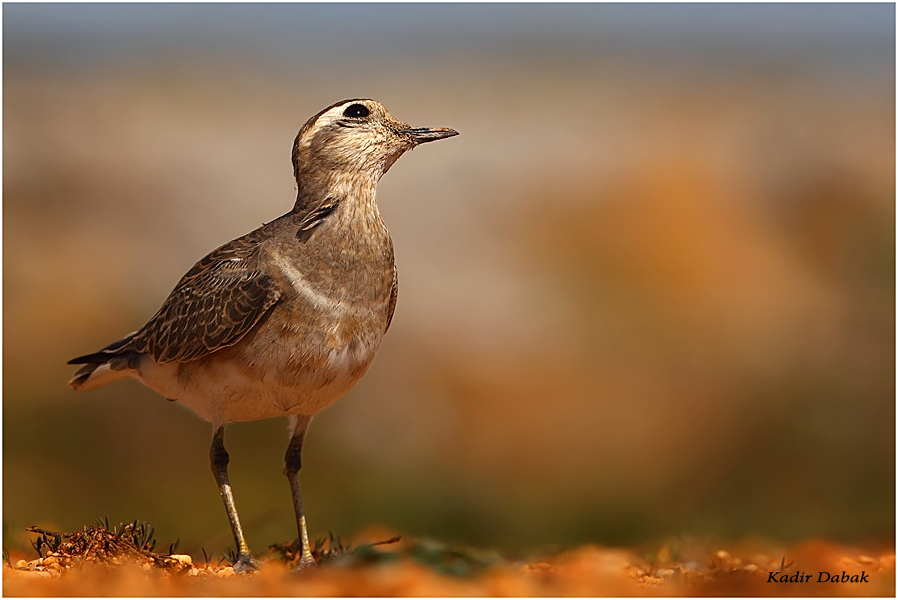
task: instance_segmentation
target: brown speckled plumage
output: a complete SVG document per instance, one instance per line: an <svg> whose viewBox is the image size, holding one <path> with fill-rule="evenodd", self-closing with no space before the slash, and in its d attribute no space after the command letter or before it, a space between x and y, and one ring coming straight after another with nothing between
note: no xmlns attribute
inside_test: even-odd
<svg viewBox="0 0 898 600"><path fill-rule="evenodd" d="M396 304L397 280L392 241L376 207L376 182L403 153L421 143L457 135L452 129L414 129L392 117L381 104L367 98L338 102L315 115L301 129L294 143L292 156L298 196L291 212L211 252L186 273L156 314L137 331L95 353L73 359L69 364L81 364L69 384L75 389L91 389L120 378L133 377L170 399L179 401L213 424L214 432L210 458L238 546L239 570L256 566L242 535L227 477L223 433L226 423L290 415L292 440L286 457L300 535L305 545L300 567L311 561L298 487L301 443L311 417L346 393L364 374L390 324Z"/></svg>

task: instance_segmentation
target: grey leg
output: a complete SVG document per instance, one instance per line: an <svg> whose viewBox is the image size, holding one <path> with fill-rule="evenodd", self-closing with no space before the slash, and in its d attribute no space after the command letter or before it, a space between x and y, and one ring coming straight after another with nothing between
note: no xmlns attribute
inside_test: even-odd
<svg viewBox="0 0 898 600"><path fill-rule="evenodd" d="M311 420L311 416L291 416L292 436L285 455L285 468L284 472L290 483L293 500L299 538L301 545L301 557L295 569L297 571L316 564L311 552L299 484L299 475L301 468L301 451L305 433Z"/></svg>
<svg viewBox="0 0 898 600"><path fill-rule="evenodd" d="M237 560L233 567L236 572L253 571L261 565L253 559L246 541L240 524L227 473L227 468L229 461L229 456L224 446L224 427L223 425L214 430L210 451L211 467L226 509L238 551Z"/></svg>

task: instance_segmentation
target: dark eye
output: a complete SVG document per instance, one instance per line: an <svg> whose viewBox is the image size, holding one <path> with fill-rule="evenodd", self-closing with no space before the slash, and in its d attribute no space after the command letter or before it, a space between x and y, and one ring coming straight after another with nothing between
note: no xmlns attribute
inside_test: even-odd
<svg viewBox="0 0 898 600"><path fill-rule="evenodd" d="M345 117L360 118L367 117L370 113L368 108L361 104L353 104L346 108L343 114Z"/></svg>

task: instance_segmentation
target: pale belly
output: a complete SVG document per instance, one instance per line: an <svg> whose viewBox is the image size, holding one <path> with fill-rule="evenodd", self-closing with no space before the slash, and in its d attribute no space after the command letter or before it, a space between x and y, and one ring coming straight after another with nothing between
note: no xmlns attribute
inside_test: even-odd
<svg viewBox="0 0 898 600"><path fill-rule="evenodd" d="M183 363L158 364L147 357L134 375L146 385L167 397L188 407L201 417L217 425L235 421L249 421L296 414L312 415L332 404L352 388L369 367L382 338L382 333L336 340L332 339L311 340L297 336L292 340L284 340L282 332L275 340L273 332L264 330L254 334L251 339L196 360Z"/></svg>

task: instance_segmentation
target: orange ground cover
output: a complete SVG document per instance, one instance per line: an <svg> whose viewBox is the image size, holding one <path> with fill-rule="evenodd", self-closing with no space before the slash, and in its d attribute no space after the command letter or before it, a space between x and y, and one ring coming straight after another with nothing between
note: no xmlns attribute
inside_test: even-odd
<svg viewBox="0 0 898 600"><path fill-rule="evenodd" d="M374 546L359 545L329 560L325 565L294 574L282 559L291 555L272 546L264 568L251 575L236 574L226 561L210 565L186 555L137 553L130 550L104 553L95 551L72 557L62 546L59 552L44 552L44 558L31 560L12 554L3 569L3 594L9 596L520 596L895 596L895 553L892 547L847 547L823 541L809 541L786 548L762 542L745 543L725 550L697 543L672 549L668 545L649 553L631 549L584 546L556 555L517 561L504 559L493 553L454 548L439 543L403 537L399 542ZM376 539L386 539L380 530Z"/></svg>

